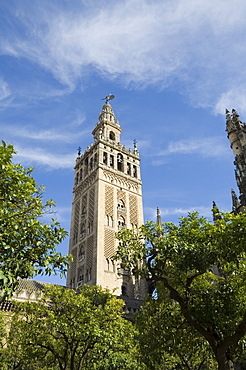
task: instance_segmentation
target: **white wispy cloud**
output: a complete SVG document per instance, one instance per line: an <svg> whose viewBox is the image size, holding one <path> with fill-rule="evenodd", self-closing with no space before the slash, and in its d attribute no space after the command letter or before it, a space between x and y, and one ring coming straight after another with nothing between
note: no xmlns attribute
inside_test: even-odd
<svg viewBox="0 0 246 370"><path fill-rule="evenodd" d="M225 107L231 111L233 108L238 107L240 108L240 113L243 114L241 115L246 114L246 87L244 86L235 86L230 89L222 94L216 104L214 109L215 113L219 113L224 114L225 112Z"/></svg>
<svg viewBox="0 0 246 370"><path fill-rule="evenodd" d="M220 113L226 104L230 106L236 96L229 92L236 88L242 92L246 82L246 76L243 72L246 53L245 35L246 27L244 16L246 12L246 2L239 0L230 1L218 0L205 0L169 1L157 0L153 2L145 0L106 1L74 2L73 7L62 8L62 2L52 2L44 0L40 3L36 0L27 1L10 3L8 11L15 13L15 24L6 26L7 31L1 45L1 52L16 57L24 57L41 66L52 73L57 80L73 89L80 79L92 71L97 72L107 78L120 80L125 84L136 87L157 84L162 88L175 81L181 83L180 91L188 95L193 104L200 106L210 106ZM237 110L245 108L245 99L236 94L238 105ZM24 32L19 32L20 27Z"/></svg>
<svg viewBox="0 0 246 370"><path fill-rule="evenodd" d="M167 216L176 216L178 217L187 216L188 213L193 212L197 212L202 216L206 217L211 218L212 214L212 210L211 212L212 207L198 206L191 206L193 207L185 208L165 208L160 210L161 215L162 219L167 219ZM145 213L147 216L147 218L153 221L156 221L156 217L157 212L156 208L149 207L145 207Z"/></svg>
<svg viewBox="0 0 246 370"><path fill-rule="evenodd" d="M4 100L5 99L11 95L11 93L10 89L8 85L4 80L0 78L0 101Z"/></svg>
<svg viewBox="0 0 246 370"><path fill-rule="evenodd" d="M60 169L72 169L74 165L75 158L75 154L69 154L51 153L41 148L25 148L18 146L16 146L17 153L15 162L20 162L24 165L31 166L39 165L44 166L47 170Z"/></svg>
<svg viewBox="0 0 246 370"><path fill-rule="evenodd" d="M214 157L221 158L227 156L231 154L228 148L223 142L225 137L207 137L203 138L193 138L177 141L173 141L169 143L166 149L159 151L158 156L165 156L177 154L196 154L200 155L204 157ZM162 164L163 159L158 159L152 163L157 164ZM165 164L165 158L164 161Z"/></svg>
<svg viewBox="0 0 246 370"><path fill-rule="evenodd" d="M80 112L77 112L76 117L76 118L72 120L69 124L70 127L73 128L71 127L76 127L81 126L84 121L85 121L86 117L85 115Z"/></svg>
<svg viewBox="0 0 246 370"><path fill-rule="evenodd" d="M14 137L20 137L28 139L47 141L52 141L70 143L77 142L79 137L82 137L90 132L85 130L77 132L72 132L68 130L60 131L56 128L47 130L36 130L32 127L24 127L12 125L11 126L3 125L2 124L1 128L4 132L9 134Z"/></svg>

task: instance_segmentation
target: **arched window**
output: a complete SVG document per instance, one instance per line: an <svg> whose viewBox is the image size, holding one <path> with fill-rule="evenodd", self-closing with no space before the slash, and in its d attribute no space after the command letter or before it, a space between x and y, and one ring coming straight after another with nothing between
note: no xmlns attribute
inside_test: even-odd
<svg viewBox="0 0 246 370"><path fill-rule="evenodd" d="M83 261L85 258L85 249L84 244L82 244L79 249L79 253L78 258L79 261Z"/></svg>
<svg viewBox="0 0 246 370"><path fill-rule="evenodd" d="M123 171L123 155L120 153L118 153L117 156L117 168L119 171Z"/></svg>
<svg viewBox="0 0 246 370"><path fill-rule="evenodd" d="M137 177L137 168L134 164L133 166L133 175L136 179Z"/></svg>
<svg viewBox="0 0 246 370"><path fill-rule="evenodd" d="M118 202L118 207L117 205L118 209L125 209L125 205L123 200L121 198Z"/></svg>
<svg viewBox="0 0 246 370"><path fill-rule="evenodd" d="M112 267L114 273L115 271L115 264L113 260L111 261L112 263Z"/></svg>
<svg viewBox="0 0 246 370"><path fill-rule="evenodd" d="M75 181L75 185L79 184L78 183L79 175L78 171L76 174Z"/></svg>
<svg viewBox="0 0 246 370"><path fill-rule="evenodd" d="M115 139L115 133L112 131L110 131L109 134L109 139L114 141Z"/></svg>
<svg viewBox="0 0 246 370"><path fill-rule="evenodd" d="M107 263L107 271L110 271L110 262L108 258L106 259Z"/></svg>
<svg viewBox="0 0 246 370"><path fill-rule="evenodd" d="M80 269L79 267L77 279L78 285L79 286L81 286L84 282L84 269L82 266Z"/></svg>
<svg viewBox="0 0 246 370"><path fill-rule="evenodd" d="M118 229L126 228L125 227L125 220L123 216L119 216L118 221Z"/></svg>
<svg viewBox="0 0 246 370"><path fill-rule="evenodd" d="M110 220L109 226L113 227L113 217L111 215L109 222Z"/></svg>
<svg viewBox="0 0 246 370"><path fill-rule="evenodd" d="M91 219L88 223L88 225L87 230L88 234L92 233L93 229L93 222Z"/></svg>

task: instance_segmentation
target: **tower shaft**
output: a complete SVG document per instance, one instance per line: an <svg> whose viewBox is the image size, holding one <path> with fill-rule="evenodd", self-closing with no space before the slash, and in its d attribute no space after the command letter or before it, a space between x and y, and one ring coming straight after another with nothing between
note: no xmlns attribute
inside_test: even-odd
<svg viewBox="0 0 246 370"><path fill-rule="evenodd" d="M99 121L93 131L94 143L81 155L76 159L70 236L69 253L73 255L73 261L70 266L67 281L67 287L77 288L83 284L94 285L99 285L103 288L116 289L115 294L133 298L143 298L145 294L144 285L113 261L112 258L117 248L116 232L122 228L136 228L143 223L142 186L140 175L140 157L135 145L133 150L128 150L120 143L121 128L112 110L111 105L107 102L103 107L99 117Z"/></svg>

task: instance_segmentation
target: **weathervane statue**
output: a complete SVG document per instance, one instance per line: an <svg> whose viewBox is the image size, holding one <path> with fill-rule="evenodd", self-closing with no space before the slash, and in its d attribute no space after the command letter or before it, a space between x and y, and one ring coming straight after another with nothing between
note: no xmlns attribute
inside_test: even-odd
<svg viewBox="0 0 246 370"><path fill-rule="evenodd" d="M104 98L100 100L105 100L107 105L108 101L114 99L115 96L111 94L108 95Z"/></svg>

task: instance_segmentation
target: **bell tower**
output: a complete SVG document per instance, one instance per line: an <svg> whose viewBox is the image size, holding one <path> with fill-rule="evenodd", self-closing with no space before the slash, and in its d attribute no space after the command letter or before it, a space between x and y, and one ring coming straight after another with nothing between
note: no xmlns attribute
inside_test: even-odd
<svg viewBox="0 0 246 370"><path fill-rule="evenodd" d="M143 217L142 194L142 184L140 174L140 161L139 154L135 141L133 149L128 150L121 143L121 134L122 130L109 102L114 96L108 95L92 134L95 142L85 150L83 155L79 149L75 167L71 227L70 232L69 253L73 255L73 260L68 271L67 286L73 288L77 288L84 284L101 286L103 288L115 289L115 294L131 298L142 299L146 293L146 284L131 275L124 270L111 259L117 248L116 232L122 228L133 229L144 223Z"/></svg>

